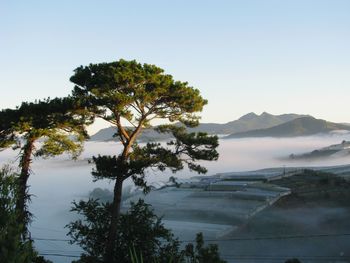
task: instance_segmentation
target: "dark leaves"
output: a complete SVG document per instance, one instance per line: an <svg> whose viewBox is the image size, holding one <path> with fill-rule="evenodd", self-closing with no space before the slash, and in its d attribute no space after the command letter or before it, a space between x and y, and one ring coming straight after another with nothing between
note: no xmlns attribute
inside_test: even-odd
<svg viewBox="0 0 350 263"><path fill-rule="evenodd" d="M87 106L93 112L104 119L113 123L116 115L138 124L141 119L146 123L154 118L164 118L172 121L181 121L189 125L194 125L198 122L198 118L193 114L201 111L203 107L208 102L200 96L199 90L189 86L187 82L174 81L172 76L164 73L164 70L154 65L146 64L140 64L134 60L132 61L119 60L119 61L109 63L91 64L85 67L81 66L76 69L74 75L69 79L76 85L73 92L73 96Z"/></svg>
<svg viewBox="0 0 350 263"><path fill-rule="evenodd" d="M74 158L82 151L82 143L88 136L84 126L93 122L93 116L86 109L71 97L61 98L49 99L33 102L23 102L20 107L13 109L5 109L0 112L0 149L12 146L18 147L21 139L30 138L36 140L40 138L44 139L43 147L37 152L37 155L46 157L57 155L67 151L71 153Z"/></svg>
<svg viewBox="0 0 350 263"><path fill-rule="evenodd" d="M130 210L126 213L121 215L118 221L118 229L120 229L116 237L116 244L114 258L114 262L130 262L129 250L133 248L137 251L141 251L145 262L151 262L158 260L161 262L168 262L170 258L179 258L179 244L170 231L163 226L161 219L154 214L150 205L145 204L141 199L136 203L132 203ZM72 239L72 243L77 243L83 248L84 252L80 262L88 262L84 260L89 258L95 262L102 262L105 251L105 241L108 234L109 225L111 220L111 205L108 203L104 204L92 199L73 204L72 210L84 217L84 220L78 220L66 226L70 229L68 234Z"/></svg>
<svg viewBox="0 0 350 263"><path fill-rule="evenodd" d="M199 173L207 173L206 168L196 163L197 161L204 160L208 161L217 160L218 156L216 149L218 145L218 140L217 136L209 136L204 133L186 133L185 127L180 127L168 125L166 126L161 126L157 129L161 132L173 132L175 139L166 144L156 143L148 143L144 146L134 145L127 159L123 159L122 155L116 156L103 156L93 157L96 167L92 173L96 180L101 179L120 179L124 180L131 176L136 185L142 187L146 193L149 189L145 180L145 176L147 169L153 168L162 171L169 169L174 172L184 169L184 164L187 164L188 168Z"/></svg>

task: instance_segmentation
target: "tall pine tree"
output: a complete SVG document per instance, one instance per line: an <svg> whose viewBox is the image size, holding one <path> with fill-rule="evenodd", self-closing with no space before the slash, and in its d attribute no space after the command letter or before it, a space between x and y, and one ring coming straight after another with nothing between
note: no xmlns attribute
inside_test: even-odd
<svg viewBox="0 0 350 263"><path fill-rule="evenodd" d="M219 139L215 136L208 136L204 133L195 133L187 134L185 126L197 126L199 117L195 114L202 110L207 101L201 97L199 90L190 87L187 82L175 81L171 75L165 74L164 70L154 65L142 64L132 61L120 60L116 62L97 64L77 68L71 80L75 85L73 95L80 103L87 106L94 115L109 122L117 128L116 136L122 144L122 151L113 156L99 156L93 158L96 166L92 173L95 179L105 179L114 180L114 198L112 203L111 222L106 242L105 261L111 263L116 261L112 258L115 253L115 239L118 233L117 224L120 213L123 182L128 178L132 178L136 185L143 186L147 191L147 185L144 179L146 170L152 167L162 171L168 168L174 172L183 169L185 164L190 169L204 174L207 170L195 162L199 160L215 160L219 157L216 149ZM149 128L153 119L165 119L171 123L178 122L184 125L164 125L157 128L158 132L172 133L174 138L166 145L158 143L149 143L143 147L137 145L137 140L144 128Z"/></svg>

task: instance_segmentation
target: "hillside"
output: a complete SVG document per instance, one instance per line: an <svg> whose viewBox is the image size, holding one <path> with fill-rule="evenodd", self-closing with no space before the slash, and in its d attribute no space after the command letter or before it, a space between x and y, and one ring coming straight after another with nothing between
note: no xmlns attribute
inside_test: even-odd
<svg viewBox="0 0 350 263"><path fill-rule="evenodd" d="M298 118L305 116L306 115L290 114L274 115L264 112L260 115L256 114L252 112L242 116L238 119L224 124L206 123L201 124L197 127L193 129L190 129L190 131L202 131L213 134L229 134L234 133L243 132L256 129L263 129L272 127L289 121Z"/></svg>
<svg viewBox="0 0 350 263"><path fill-rule="evenodd" d="M350 237L342 234L350 232L350 183L332 174L305 170L299 174L273 181L274 184L291 189L292 193L280 199L274 204L256 215L243 227L225 237L227 239L237 239L238 235L241 239L251 239L248 243L243 241L233 243L217 241L223 254L227 253L243 255L272 255L276 258L280 258L285 260L274 261L269 258L262 262L284 262L288 255L297 257L302 262L316 263L323 262L349 262L348 254L342 253L350 251ZM280 237L272 240L268 237ZM259 241L256 237L263 237Z"/></svg>
<svg viewBox="0 0 350 263"><path fill-rule="evenodd" d="M199 131L206 132L209 134L229 134L249 131L252 130L269 128L304 116L306 115L291 114L273 115L265 112L259 115L252 112L243 116L238 119L224 124L212 123L201 123L198 127L189 129L189 132L197 132ZM116 130L114 127L110 127L101 130L92 136L91 135L91 140L98 141L105 141L112 140ZM160 140L169 138L169 135L165 134L159 134L152 130L154 129L149 129L144 131L140 139L146 141L154 139Z"/></svg>
<svg viewBox="0 0 350 263"><path fill-rule="evenodd" d="M245 132L241 132L232 134L224 138L234 138L257 137L288 137L305 136L317 134L322 133L327 133L334 130L350 130L350 127L346 125L329 122L324 120L318 119L312 117L309 116L305 117L301 117L279 125L270 128L253 130Z"/></svg>
<svg viewBox="0 0 350 263"><path fill-rule="evenodd" d="M350 154L350 141L345 141L345 140L339 144L329 145L331 146L321 148L307 153L299 154L291 154L288 158L292 160L307 159L314 159L323 158L336 157L340 157L349 156Z"/></svg>

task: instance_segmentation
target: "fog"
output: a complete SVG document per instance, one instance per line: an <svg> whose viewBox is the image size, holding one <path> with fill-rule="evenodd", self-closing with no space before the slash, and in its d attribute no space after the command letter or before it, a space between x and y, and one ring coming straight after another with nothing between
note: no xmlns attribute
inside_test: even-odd
<svg viewBox="0 0 350 263"><path fill-rule="evenodd" d="M99 154L118 154L121 147L117 142L86 142L84 151L78 161L72 161L65 155L50 159L33 159L32 172L29 181L30 188L29 192L33 195L30 210L34 215L33 222L30 229L37 247L42 254L60 253L79 256L79 247L69 245L65 242L42 240L38 240L42 238L67 239L66 234L68 230L63 227L74 219L75 215L69 212L72 200L78 200L87 197L88 193L97 187L112 189L112 185L107 180L103 181L93 182L90 172L93 166L86 161L92 156ZM220 155L218 162L202 162L208 169L208 175L223 172L256 170L270 167L293 166L328 166L349 164L350 157L333 158L311 161L304 161L300 160L290 161L286 159L291 153L297 154L307 152L333 144L337 144L344 140L350 140L350 133L308 137L288 138L279 139L273 138L220 139L219 151ZM18 153L8 149L0 153L0 165L9 163L15 167ZM149 182L158 181L166 181L168 177L174 175L169 172L164 173L149 171L147 178ZM186 178L197 175L185 169L177 173L175 177ZM70 262L75 258L61 258L53 256L46 256L55 262ZM131 184L130 180L125 184Z"/></svg>

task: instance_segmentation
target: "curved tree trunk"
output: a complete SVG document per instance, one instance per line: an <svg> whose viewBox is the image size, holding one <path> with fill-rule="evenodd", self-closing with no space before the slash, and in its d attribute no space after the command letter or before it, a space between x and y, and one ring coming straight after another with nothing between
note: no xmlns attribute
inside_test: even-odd
<svg viewBox="0 0 350 263"><path fill-rule="evenodd" d="M113 259L115 251L115 243L118 231L117 226L120 214L122 195L122 191L123 179L117 178L114 188L114 198L113 200L112 207L111 222L106 245L106 249L105 262L111 263L114 262Z"/></svg>
<svg viewBox="0 0 350 263"><path fill-rule="evenodd" d="M28 215L27 206L26 208L26 203L28 199L27 187L27 183L30 173L31 156L33 152L34 148L34 144L35 138L28 138L26 143L23 148L23 152L21 156L19 165L21 169L20 177L18 179L18 194L16 204L16 208L18 215L18 222L22 225L23 231L23 238L26 238L27 232L27 225L29 220Z"/></svg>
<svg viewBox="0 0 350 263"><path fill-rule="evenodd" d="M131 148L142 129L142 126L144 121L144 117L142 117L136 130L129 136L125 131L120 122L120 118L117 119L117 126L120 132L124 133L126 141L125 143L122 137L121 141L124 146L123 151L121 155L120 170L119 174L117 177L114 188L114 197L112 205L111 218L110 228L108 234L106 246L105 263L114 263L113 259L115 251L115 243L118 232L118 228L117 226L120 214L122 195L122 188L123 182L125 178L125 174L123 172L125 168L124 166L128 158Z"/></svg>

